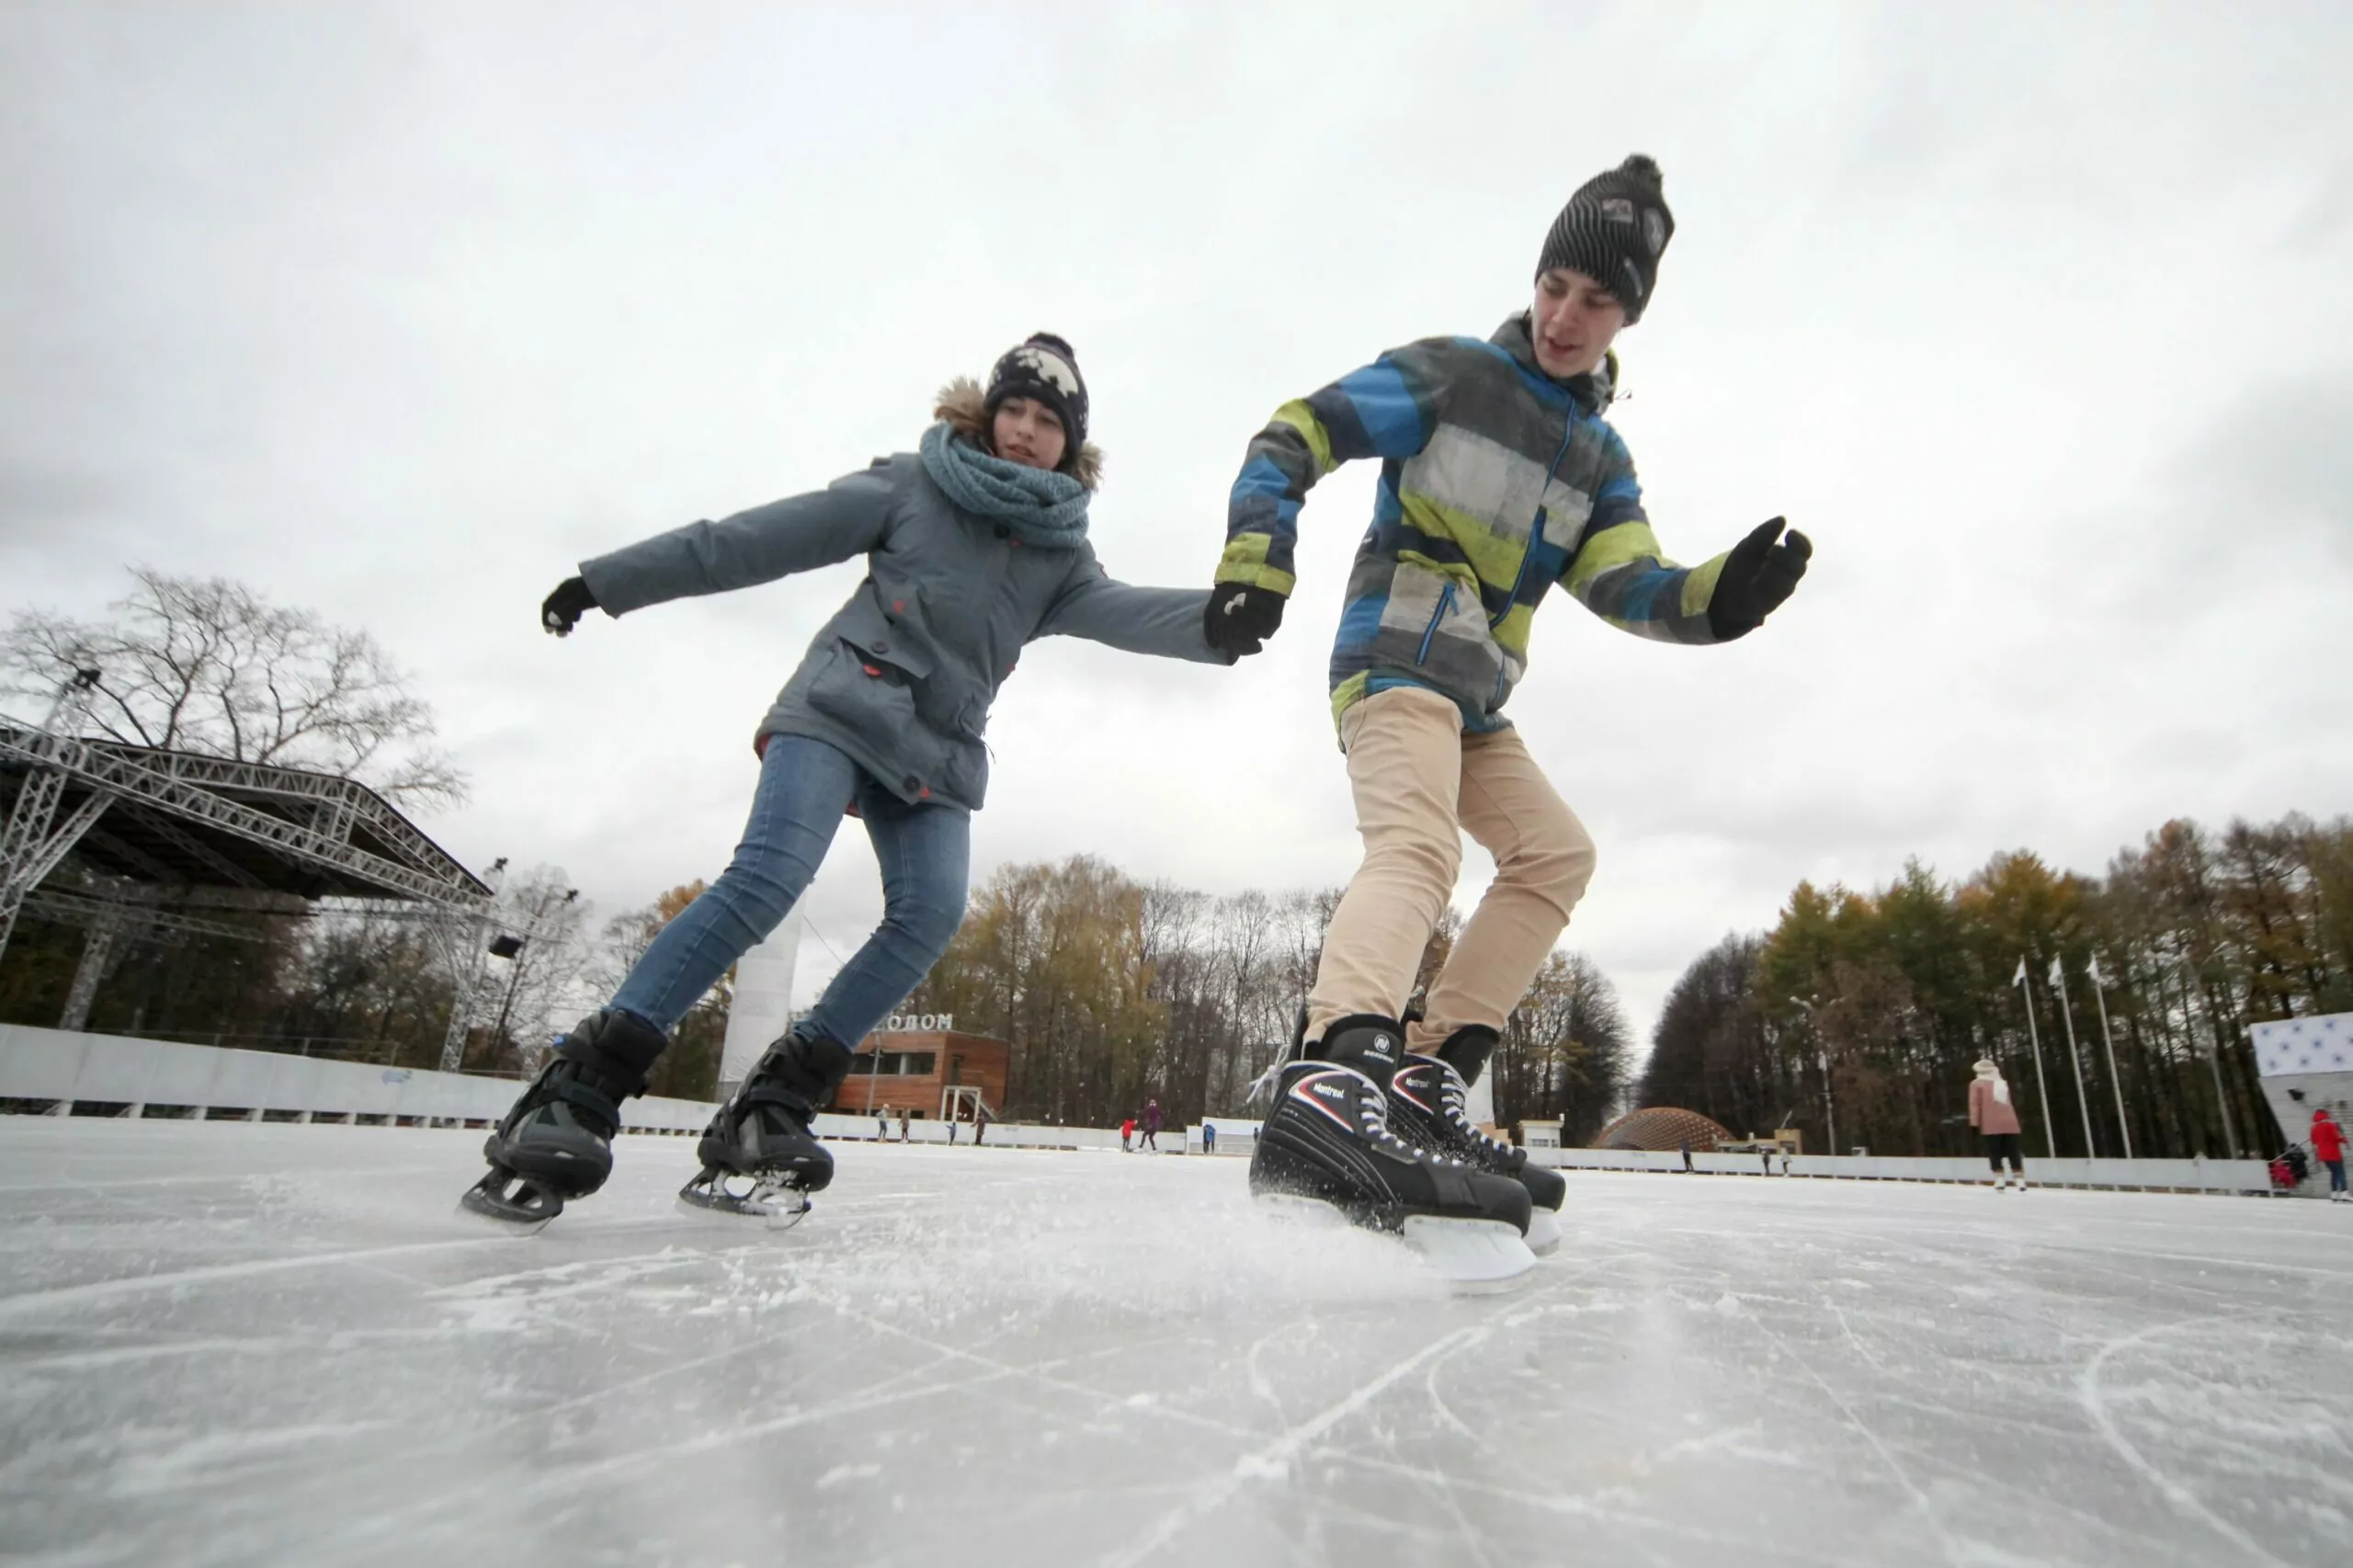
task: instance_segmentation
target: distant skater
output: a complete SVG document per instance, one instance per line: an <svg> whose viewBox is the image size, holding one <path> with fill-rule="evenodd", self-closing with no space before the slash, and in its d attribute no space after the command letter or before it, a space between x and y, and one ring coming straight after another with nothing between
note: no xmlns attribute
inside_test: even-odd
<svg viewBox="0 0 2353 1568"><path fill-rule="evenodd" d="M1201 1127L1201 1134L1204 1154L1215 1153L1216 1130L1213 1124L1204 1121Z"/></svg>
<svg viewBox="0 0 2353 1568"><path fill-rule="evenodd" d="M2018 1190L2026 1190L2020 1150L2021 1126L2014 1107L2009 1085L1992 1059L1980 1059L1974 1065L1975 1077L1970 1086L1968 1107L1969 1123L1983 1133L1997 1191L2014 1183Z"/></svg>
<svg viewBox="0 0 2353 1568"><path fill-rule="evenodd" d="M1131 1116L1122 1120L1120 1128L1121 1144L1122 1152L1131 1152L1137 1124L1135 1119Z"/></svg>
<svg viewBox="0 0 2353 1568"><path fill-rule="evenodd" d="M1157 1153L1156 1136L1163 1120L1163 1114L1155 1098L1148 1098L1142 1119L1142 1146Z"/></svg>
<svg viewBox="0 0 2353 1568"><path fill-rule="evenodd" d="M2325 1108L2315 1108L2313 1113L2309 1139L2315 1155L2330 1173L2331 1201L2343 1202L2353 1200L2353 1194L2348 1194L2342 1129Z"/></svg>

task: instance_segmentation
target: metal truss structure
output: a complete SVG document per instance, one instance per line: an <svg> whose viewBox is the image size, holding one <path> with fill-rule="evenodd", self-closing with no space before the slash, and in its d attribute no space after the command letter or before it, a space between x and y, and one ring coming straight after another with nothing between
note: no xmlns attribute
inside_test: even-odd
<svg viewBox="0 0 2353 1568"><path fill-rule="evenodd" d="M469 950L451 954L459 983L442 1065L456 1066L485 983L479 953L493 932L515 926L496 903L496 887L472 873L373 790L348 778L305 770L80 737L99 672L84 669L69 682L39 731L0 724L0 797L14 796L0 831L0 957L21 911L84 926L89 934L60 1027L80 1028L118 937L127 930L160 935L256 937L254 930L194 911L240 909L301 915L318 900L365 901L372 911L434 921ZM78 889L41 885L71 854L82 874Z"/></svg>

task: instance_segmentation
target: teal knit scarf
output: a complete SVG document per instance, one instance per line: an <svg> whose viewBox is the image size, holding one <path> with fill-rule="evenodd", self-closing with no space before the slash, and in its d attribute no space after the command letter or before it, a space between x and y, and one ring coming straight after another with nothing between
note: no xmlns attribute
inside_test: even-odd
<svg viewBox="0 0 2353 1568"><path fill-rule="evenodd" d="M1086 541L1089 494L1078 480L1059 472L1036 469L992 456L953 435L945 422L932 426L922 437L920 451L927 474L956 506L979 517L1006 525L1025 546L1069 550Z"/></svg>

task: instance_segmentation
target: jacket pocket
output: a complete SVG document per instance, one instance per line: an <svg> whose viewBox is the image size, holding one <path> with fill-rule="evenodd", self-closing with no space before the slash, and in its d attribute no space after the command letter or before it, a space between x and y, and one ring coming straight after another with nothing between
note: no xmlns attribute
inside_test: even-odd
<svg viewBox="0 0 2353 1568"><path fill-rule="evenodd" d="M919 681L931 674L932 661L920 638L912 637L874 602L870 587L855 597L835 617L830 626L835 636L858 652L866 665L886 666L904 676Z"/></svg>
<svg viewBox="0 0 2353 1568"><path fill-rule="evenodd" d="M805 690L810 709L852 730L885 754L905 756L916 748L927 752L933 748L922 744L925 733L905 671L867 655L846 639L836 641L833 650Z"/></svg>
<svg viewBox="0 0 2353 1568"><path fill-rule="evenodd" d="M976 808L984 798L989 776L989 757L985 746L977 740L950 741L946 749L944 773L949 793L952 798Z"/></svg>

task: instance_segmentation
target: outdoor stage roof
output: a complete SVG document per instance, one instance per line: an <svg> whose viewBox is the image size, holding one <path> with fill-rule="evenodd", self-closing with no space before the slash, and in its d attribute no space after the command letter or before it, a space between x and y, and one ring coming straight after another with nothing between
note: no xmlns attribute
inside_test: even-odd
<svg viewBox="0 0 2353 1568"><path fill-rule="evenodd" d="M375 791L350 779L316 772L90 739L44 740L28 729L0 724L0 822L35 768L60 767L67 778L55 817L62 823L100 791L112 799L74 845L74 858L90 870L139 882L326 898L474 901L492 890Z"/></svg>

